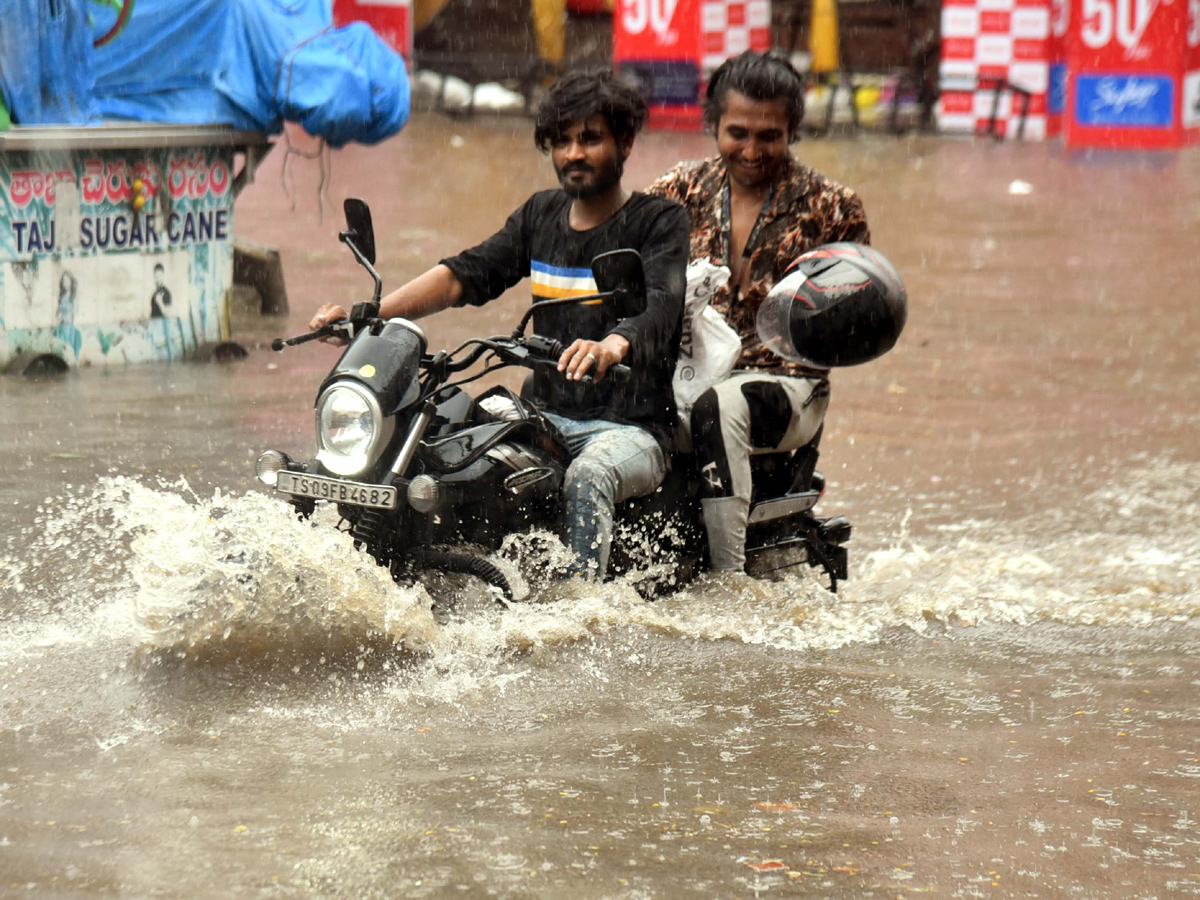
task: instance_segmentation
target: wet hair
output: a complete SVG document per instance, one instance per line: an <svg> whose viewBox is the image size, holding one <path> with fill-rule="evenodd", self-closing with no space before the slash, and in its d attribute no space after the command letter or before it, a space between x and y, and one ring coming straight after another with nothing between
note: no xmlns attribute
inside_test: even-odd
<svg viewBox="0 0 1200 900"><path fill-rule="evenodd" d="M725 111L728 92L735 91L752 100L761 102L784 101L787 111L789 140L796 140L804 112L804 80L788 61L777 55L746 51L739 55L728 59L713 73L708 83L704 113L705 124L715 133L721 116Z"/></svg>
<svg viewBox="0 0 1200 900"><path fill-rule="evenodd" d="M586 70L568 73L556 81L547 91L539 104L535 121L534 142L542 152L548 152L554 142L559 139L574 125L598 114L604 117L618 144L631 142L646 121L648 110L646 103L634 88L620 80L609 70Z"/></svg>

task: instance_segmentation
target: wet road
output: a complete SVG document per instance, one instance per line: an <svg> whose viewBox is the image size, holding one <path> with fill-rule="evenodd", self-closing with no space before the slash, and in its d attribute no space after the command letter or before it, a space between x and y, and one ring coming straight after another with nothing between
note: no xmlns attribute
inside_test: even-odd
<svg viewBox="0 0 1200 900"><path fill-rule="evenodd" d="M822 508L854 521L850 580L836 599L796 576L740 598L700 585L648 606L619 583L586 598L498 612L465 596L452 617L432 618L422 591L394 587L331 527L303 528L251 484L253 460L264 447L311 451L311 398L333 351L313 347L272 355L267 338L296 331L323 300L354 297L370 285L335 239L343 196L371 201L384 283L394 285L491 231L531 191L553 180L521 121L456 122L423 116L387 145L334 154L327 198L319 204L317 163L275 152L236 207L237 231L282 248L292 319L246 323L239 335L252 354L233 366L176 365L75 373L59 382L0 381L0 897L920 897L1162 898L1200 892L1200 737L1196 616L1200 602L1200 336L1196 308L1200 154L1070 156L1056 146L880 139L800 143L798 156L861 191L876 243L907 278L910 324L897 350L875 364L837 373L820 463L831 484ZM434 347L511 327L524 300L515 292L493 305L424 322ZM705 137L655 134L640 139L626 174L633 186L711 147Z"/></svg>

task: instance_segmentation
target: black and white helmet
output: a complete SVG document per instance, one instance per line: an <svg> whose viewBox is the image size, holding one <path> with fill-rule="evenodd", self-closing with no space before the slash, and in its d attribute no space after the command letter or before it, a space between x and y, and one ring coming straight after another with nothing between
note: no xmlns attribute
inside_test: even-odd
<svg viewBox="0 0 1200 900"><path fill-rule="evenodd" d="M756 316L757 333L768 349L785 359L820 368L857 365L880 357L896 344L907 318L907 296L902 280L893 265L878 251L861 243L841 242L819 246L797 258L765 299Z"/></svg>

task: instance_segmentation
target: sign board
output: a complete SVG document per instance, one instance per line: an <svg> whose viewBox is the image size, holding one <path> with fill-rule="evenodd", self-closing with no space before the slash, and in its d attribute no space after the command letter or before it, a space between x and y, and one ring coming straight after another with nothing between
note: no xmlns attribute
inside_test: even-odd
<svg viewBox="0 0 1200 900"><path fill-rule="evenodd" d="M1068 146L1095 146L1152 149L1177 147L1194 137L1197 117L1194 111L1194 97L1189 107L1189 91L1194 92L1191 69L1200 69L1196 62L1196 35L1197 0L1072 0L1064 126L1064 139Z"/></svg>
<svg viewBox="0 0 1200 900"><path fill-rule="evenodd" d="M1051 0L1050 11L1049 62L1049 88L1047 96L1047 136L1053 137L1061 134L1063 113L1065 108L1067 81L1067 52L1071 5L1070 0Z"/></svg>
<svg viewBox="0 0 1200 900"><path fill-rule="evenodd" d="M106 364L176 359L189 355L200 344L229 338L224 293L232 285L233 235L233 149L227 146L134 150L0 152L0 359L0 366L21 352L53 353L71 365Z"/></svg>
<svg viewBox="0 0 1200 900"><path fill-rule="evenodd" d="M620 72L638 82L649 102L651 127L700 129L702 97L709 76L728 58L749 49L761 52L771 49L771 0L618 0L614 14L613 37L613 59Z"/></svg>
<svg viewBox="0 0 1200 900"><path fill-rule="evenodd" d="M336 26L341 27L351 22L360 21L368 24L383 41L407 60L412 59L413 27L413 11L412 0L333 0L333 18Z"/></svg>
<svg viewBox="0 0 1200 900"><path fill-rule="evenodd" d="M1187 9L1185 27L1185 44L1183 58L1183 72L1181 94L1182 99L1181 116L1185 143L1194 144L1200 142L1200 0L1187 0Z"/></svg>

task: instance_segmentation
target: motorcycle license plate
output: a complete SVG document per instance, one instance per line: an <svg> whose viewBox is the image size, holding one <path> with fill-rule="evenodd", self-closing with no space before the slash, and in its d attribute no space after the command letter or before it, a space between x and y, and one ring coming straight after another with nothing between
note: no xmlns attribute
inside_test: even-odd
<svg viewBox="0 0 1200 900"><path fill-rule="evenodd" d="M397 505L397 491L395 487L351 482L319 476L280 471L276 487L278 491L301 497L308 497L359 506L384 509L395 509Z"/></svg>

